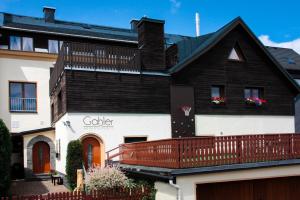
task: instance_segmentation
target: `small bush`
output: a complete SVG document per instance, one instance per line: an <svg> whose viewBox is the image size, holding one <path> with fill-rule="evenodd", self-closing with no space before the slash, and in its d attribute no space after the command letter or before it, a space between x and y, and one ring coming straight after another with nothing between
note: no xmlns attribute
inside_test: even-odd
<svg viewBox="0 0 300 200"><path fill-rule="evenodd" d="M10 176L10 168L11 160L12 144L10 134L8 129L4 123L2 119L0 119L0 196L4 196L8 195L8 193L10 186L10 181L11 183Z"/></svg>
<svg viewBox="0 0 300 200"><path fill-rule="evenodd" d="M78 140L73 140L75 141L70 141L67 148L66 168L67 179L70 187L73 191L76 187L77 177L77 169L82 169L83 160L82 149L82 145L80 141Z"/></svg>
<svg viewBox="0 0 300 200"><path fill-rule="evenodd" d="M106 168L100 167L97 167L89 169L85 178L86 189L89 191L102 189L123 188L124 188L131 184L131 182L125 175L125 174L115 167L104 167Z"/></svg>

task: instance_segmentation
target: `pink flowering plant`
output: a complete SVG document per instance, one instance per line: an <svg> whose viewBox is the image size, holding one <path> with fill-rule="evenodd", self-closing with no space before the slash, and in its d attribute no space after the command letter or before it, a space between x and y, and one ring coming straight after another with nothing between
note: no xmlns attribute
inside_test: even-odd
<svg viewBox="0 0 300 200"><path fill-rule="evenodd" d="M226 99L223 97L212 97L211 100L212 103L216 105L224 105L226 103Z"/></svg>
<svg viewBox="0 0 300 200"><path fill-rule="evenodd" d="M262 106L262 105L266 104L267 101L265 99L259 98L255 98L249 97L251 98L246 98L245 101L246 104L249 105Z"/></svg>

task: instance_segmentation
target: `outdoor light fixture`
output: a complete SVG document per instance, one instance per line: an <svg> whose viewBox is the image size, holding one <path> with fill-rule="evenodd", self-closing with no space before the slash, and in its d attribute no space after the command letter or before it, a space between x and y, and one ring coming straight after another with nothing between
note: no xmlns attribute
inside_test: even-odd
<svg viewBox="0 0 300 200"><path fill-rule="evenodd" d="M71 125L70 121L66 121L62 123L64 124L64 125L68 127L72 126Z"/></svg>

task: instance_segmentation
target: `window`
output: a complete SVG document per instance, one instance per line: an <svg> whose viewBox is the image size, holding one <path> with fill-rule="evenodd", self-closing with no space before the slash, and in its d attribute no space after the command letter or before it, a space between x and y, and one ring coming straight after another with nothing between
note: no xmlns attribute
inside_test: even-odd
<svg viewBox="0 0 300 200"><path fill-rule="evenodd" d="M62 113L62 92L60 91L57 97L57 113L60 114Z"/></svg>
<svg viewBox="0 0 300 200"><path fill-rule="evenodd" d="M10 36L10 50L18 50L29 51L33 51L33 38L27 37Z"/></svg>
<svg viewBox="0 0 300 200"><path fill-rule="evenodd" d="M242 52L241 48L236 44L232 50L231 51L228 58L229 60L238 61L244 61L245 59Z"/></svg>
<svg viewBox="0 0 300 200"><path fill-rule="evenodd" d="M14 36L10 36L10 50L21 50L21 37Z"/></svg>
<svg viewBox="0 0 300 200"><path fill-rule="evenodd" d="M58 53L63 43L63 41L53 40L48 40L48 49L49 53Z"/></svg>
<svg viewBox="0 0 300 200"><path fill-rule="evenodd" d="M23 37L22 40L22 50L25 51L33 51L33 39L28 37Z"/></svg>
<svg viewBox="0 0 300 200"><path fill-rule="evenodd" d="M245 99L250 98L263 98L262 93L262 89L260 88L246 88L244 91L244 95Z"/></svg>
<svg viewBox="0 0 300 200"><path fill-rule="evenodd" d="M37 110L36 88L36 83L16 82L10 82L9 85L9 89L10 107L10 111L15 112L36 112Z"/></svg>
<svg viewBox="0 0 300 200"><path fill-rule="evenodd" d="M54 120L54 104L51 104L51 122L55 121Z"/></svg>
<svg viewBox="0 0 300 200"><path fill-rule="evenodd" d="M295 79L299 86L300 86L300 79Z"/></svg>
<svg viewBox="0 0 300 200"><path fill-rule="evenodd" d="M224 86L212 86L211 89L211 100L213 104L224 104L225 102L225 91Z"/></svg>
<svg viewBox="0 0 300 200"><path fill-rule="evenodd" d="M246 105L253 106L261 106L267 103L267 101L263 98L264 94L263 93L263 89L261 88L245 88L244 91L244 96Z"/></svg>
<svg viewBox="0 0 300 200"><path fill-rule="evenodd" d="M147 141L147 137L124 137L124 143L128 143L139 142Z"/></svg>

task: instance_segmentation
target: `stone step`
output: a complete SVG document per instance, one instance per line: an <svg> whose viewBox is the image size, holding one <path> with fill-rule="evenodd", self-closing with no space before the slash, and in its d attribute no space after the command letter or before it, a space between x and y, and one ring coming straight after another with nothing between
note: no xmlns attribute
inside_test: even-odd
<svg viewBox="0 0 300 200"><path fill-rule="evenodd" d="M34 174L30 177L26 179L29 181L42 181L51 180L51 175L48 173L44 173L46 174Z"/></svg>

